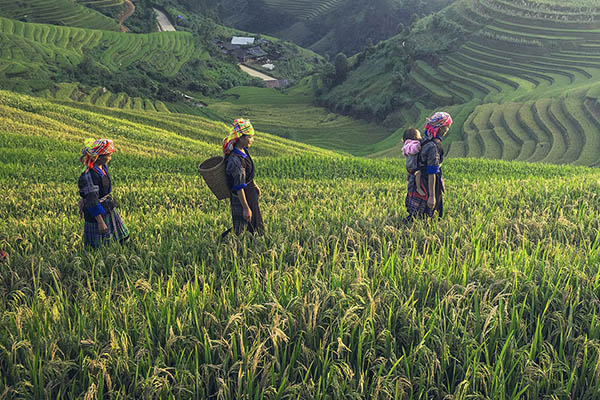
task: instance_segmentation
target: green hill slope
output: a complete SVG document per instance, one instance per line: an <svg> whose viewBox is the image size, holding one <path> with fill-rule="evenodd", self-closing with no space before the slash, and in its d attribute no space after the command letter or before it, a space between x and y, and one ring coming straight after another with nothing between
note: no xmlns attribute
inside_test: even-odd
<svg viewBox="0 0 600 400"><path fill-rule="evenodd" d="M376 144L390 135L390 130L380 126L329 112L325 109L314 105L314 97L307 86L309 81L305 80L300 84L284 93L273 89L249 87L238 87L226 91L220 99L212 99L209 108L216 111L221 115L233 118L237 115L245 115L250 118L255 126L263 130L276 134L281 137L336 151L365 156L375 151Z"/></svg>
<svg viewBox="0 0 600 400"><path fill-rule="evenodd" d="M0 95L0 247L9 254L0 264L0 392L9 398L181 398L185 397L238 399L248 397L310 398L416 398L473 397L502 399L562 396L593 399L600 389L598 374L600 243L599 173L595 169L484 160L451 160L445 165L447 214L443 220L403 226L404 168L403 160L367 160L341 156L259 132L253 149L268 235L257 238L230 238L219 244L217 238L231 220L226 202L216 202L195 169L200 160L218 152L226 125L188 116L109 109L76 103L59 104L2 91ZM83 138L99 136L114 138L117 150L111 162L115 198L133 236L125 248L115 243L95 252L81 249L82 223L78 216L79 147Z"/></svg>
<svg viewBox="0 0 600 400"><path fill-rule="evenodd" d="M239 84L250 83L253 79L240 71L232 64L212 55L201 40L186 32L167 32L147 34L134 34L29 23L4 18L0 18L0 40L2 47L0 54L0 84L2 88L32 93L46 89L55 90L54 82L76 82L91 86L103 86L114 93L124 92L133 97L142 97L167 100L181 98L177 91L192 90L210 93Z"/></svg>
<svg viewBox="0 0 600 400"><path fill-rule="evenodd" d="M114 19L106 16L99 12L84 6L81 4L96 5L101 5L113 7L123 4L123 1L95 1L93 0L77 2L69 0L0 0L0 16L13 19L29 22L35 22L69 26L93 29L99 29L115 31L120 31L120 24Z"/></svg>
<svg viewBox="0 0 600 400"><path fill-rule="evenodd" d="M215 2L217 11L226 23L247 31L265 33L291 41L322 54L334 56L340 52L350 55L357 53L370 42L377 42L395 35L403 25L408 25L416 12L427 14L437 11L449 4L454 0L429 0L425 2L408 0L372 0L367 2L360 0L256 0L237 1L227 0Z"/></svg>
<svg viewBox="0 0 600 400"><path fill-rule="evenodd" d="M460 115L451 154L455 156L468 156L595 165L600 161L598 155L600 136L596 115L590 112L587 93L600 78L600 59L597 52L600 45L600 7L582 2L568 3L525 1L517 5L501 0L465 0L456 3L438 14L419 21L408 36L397 37L384 45L352 72L346 83L335 88L323 99L334 108L349 108L358 113L366 100L369 113L387 117L390 122L401 125L422 124L421 114L409 103L421 102L427 110L450 108ZM361 87L357 84L362 70L380 65L387 66L383 76L364 79ZM386 79L397 84L385 88L386 98L370 98L367 93ZM351 104L343 104L337 99L347 99ZM401 94L410 89L411 97Z"/></svg>

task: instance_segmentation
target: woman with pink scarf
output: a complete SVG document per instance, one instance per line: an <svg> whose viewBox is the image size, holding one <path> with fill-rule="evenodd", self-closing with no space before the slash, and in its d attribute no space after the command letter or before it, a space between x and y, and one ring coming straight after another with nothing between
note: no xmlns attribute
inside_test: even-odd
<svg viewBox="0 0 600 400"><path fill-rule="evenodd" d="M419 186L414 174L409 174L408 179L408 189L405 204L409 215L407 219L412 219L416 217L432 217L437 209L440 219L443 215L443 203L444 185L441 168L444 158L444 151L442 145L442 141L453 121L450 115L446 112L437 112L431 117L427 119L427 123L424 129L424 137L420 144L421 149L418 155L418 169L421 173L422 178Z"/></svg>

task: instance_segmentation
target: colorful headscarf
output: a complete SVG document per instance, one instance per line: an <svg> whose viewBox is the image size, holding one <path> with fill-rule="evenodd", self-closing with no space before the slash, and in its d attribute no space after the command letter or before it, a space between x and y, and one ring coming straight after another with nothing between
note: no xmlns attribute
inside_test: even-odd
<svg viewBox="0 0 600 400"><path fill-rule="evenodd" d="M233 126L231 130L229 135L224 139L223 144L223 151L226 156L233 151L236 141L244 135L253 136L255 133L254 129L250 121L246 119L240 118L234 121Z"/></svg>
<svg viewBox="0 0 600 400"><path fill-rule="evenodd" d="M82 154L80 160L85 166L83 171L94 167L94 164L98 157L102 155L112 154L115 150L114 144L112 140L108 139L87 139L84 143L85 147L82 149L81 154Z"/></svg>
<svg viewBox="0 0 600 400"><path fill-rule="evenodd" d="M431 117L426 119L427 123L424 129L424 138L436 138L440 128L444 126L450 126L453 122L452 118L449 113L445 112L437 112Z"/></svg>

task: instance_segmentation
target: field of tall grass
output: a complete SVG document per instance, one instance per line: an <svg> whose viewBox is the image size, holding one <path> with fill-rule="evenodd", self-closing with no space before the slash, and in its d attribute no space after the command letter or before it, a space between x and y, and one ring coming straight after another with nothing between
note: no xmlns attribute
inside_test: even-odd
<svg viewBox="0 0 600 400"><path fill-rule="evenodd" d="M347 157L259 132L254 149L258 181L263 190L262 207L269 233L262 237L232 237L218 244L217 237L230 223L228 204L215 201L195 169L200 160L217 153L227 125L197 118L183 119L178 115L71 106L0 91L0 246L9 256L0 266L0 398L109 398L330 399L334 398L461 399L594 399L600 397L600 254L599 215L600 173L589 168L481 160L447 160L447 214L444 219L404 224L405 171L402 160L369 160ZM111 162L115 197L133 236L125 247L113 243L97 251L84 251L81 242L82 226L77 207L78 150L84 138L102 136L114 138L118 150Z"/></svg>

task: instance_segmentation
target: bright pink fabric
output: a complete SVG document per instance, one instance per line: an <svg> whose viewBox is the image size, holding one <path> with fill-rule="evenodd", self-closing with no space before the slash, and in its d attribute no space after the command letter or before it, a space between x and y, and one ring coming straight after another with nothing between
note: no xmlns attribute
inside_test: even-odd
<svg viewBox="0 0 600 400"><path fill-rule="evenodd" d="M417 155L421 148L420 141L416 140L412 140L408 139L409 140L406 140L402 148L402 152L404 156Z"/></svg>

